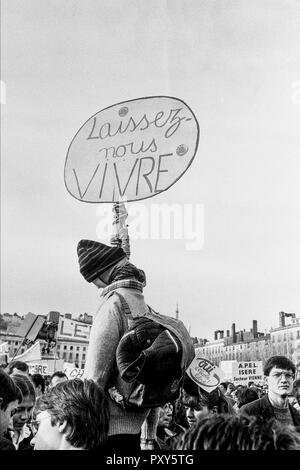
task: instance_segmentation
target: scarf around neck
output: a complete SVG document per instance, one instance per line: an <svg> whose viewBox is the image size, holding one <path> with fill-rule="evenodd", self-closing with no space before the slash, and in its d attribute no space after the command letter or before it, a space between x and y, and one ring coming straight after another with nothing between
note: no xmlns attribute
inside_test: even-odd
<svg viewBox="0 0 300 470"><path fill-rule="evenodd" d="M125 279L117 281L111 283L111 284L104 288L101 294L101 297L103 297L107 294L119 288L126 288L135 289L141 292L143 292L144 283L142 283L136 280L132 279Z"/></svg>

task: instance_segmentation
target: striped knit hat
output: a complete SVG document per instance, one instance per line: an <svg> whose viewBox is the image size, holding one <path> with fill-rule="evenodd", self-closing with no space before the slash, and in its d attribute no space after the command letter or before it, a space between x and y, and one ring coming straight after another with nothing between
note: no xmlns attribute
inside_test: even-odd
<svg viewBox="0 0 300 470"><path fill-rule="evenodd" d="M82 240L78 243L77 250L80 272L87 282L93 282L96 278L109 269L121 260L127 257L122 248L109 246L95 241L87 240Z"/></svg>

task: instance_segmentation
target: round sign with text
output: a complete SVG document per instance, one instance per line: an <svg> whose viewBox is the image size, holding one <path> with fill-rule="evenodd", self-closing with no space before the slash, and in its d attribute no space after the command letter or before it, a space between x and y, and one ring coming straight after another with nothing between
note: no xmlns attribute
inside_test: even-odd
<svg viewBox="0 0 300 470"><path fill-rule="evenodd" d="M94 203L109 202L113 203L118 201L122 198L126 198L128 202L140 200L152 197L170 188L187 170L191 164L196 154L199 140L199 127L196 117L186 103L177 98L162 96L155 96L131 100L113 105L98 112L86 121L74 137L68 149L65 165L64 177L67 190L75 198L84 202Z"/></svg>

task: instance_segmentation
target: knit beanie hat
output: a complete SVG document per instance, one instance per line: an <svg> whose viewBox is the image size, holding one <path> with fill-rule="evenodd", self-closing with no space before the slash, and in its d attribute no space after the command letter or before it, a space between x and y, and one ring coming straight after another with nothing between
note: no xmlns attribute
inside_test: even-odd
<svg viewBox="0 0 300 470"><path fill-rule="evenodd" d="M87 282L92 282L99 276L120 261L126 257L126 255L122 248L118 247L110 246L95 241L87 240L82 240L78 243L77 250L80 272Z"/></svg>

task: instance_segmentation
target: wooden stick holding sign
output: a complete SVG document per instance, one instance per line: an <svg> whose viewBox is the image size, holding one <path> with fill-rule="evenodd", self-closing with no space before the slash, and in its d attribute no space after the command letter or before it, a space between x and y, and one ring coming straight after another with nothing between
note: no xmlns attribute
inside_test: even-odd
<svg viewBox="0 0 300 470"><path fill-rule="evenodd" d="M130 246L128 230L128 224L127 226L126 221L128 214L123 201L119 203L115 203L112 210L114 215L113 228L113 234L111 238L111 245L117 246L122 248L126 255L129 260L130 256Z"/></svg>

